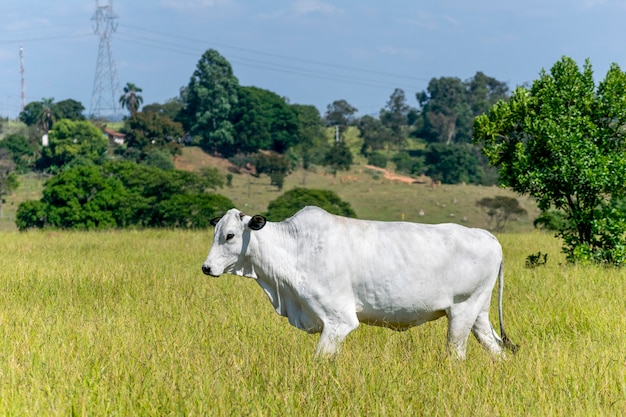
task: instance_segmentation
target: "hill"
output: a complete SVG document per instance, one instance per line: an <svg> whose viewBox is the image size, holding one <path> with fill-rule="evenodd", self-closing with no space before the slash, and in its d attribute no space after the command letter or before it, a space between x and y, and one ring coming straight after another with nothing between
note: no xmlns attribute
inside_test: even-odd
<svg viewBox="0 0 626 417"><path fill-rule="evenodd" d="M417 182L409 177L401 176L362 164L356 164L347 172L341 172L335 177L325 172L322 166L313 171L298 170L286 177L283 192L271 185L268 176L256 177L244 174L232 174L232 185L217 191L232 200L238 208L251 214L264 212L270 202L286 191L295 187L302 187L326 189L333 191L352 205L359 218L391 221L403 219L409 221L427 223L453 222L475 227L488 228L488 217L475 203L483 197L505 196L517 198L521 206L527 210L528 215L507 224L506 231L513 232L532 231L532 221L540 213L533 199L519 196L510 190L492 186L488 187L471 185L437 185L430 182ZM176 168L196 171L204 167L215 167L225 174L230 173L228 161L210 156L195 147L187 147L176 161Z"/></svg>

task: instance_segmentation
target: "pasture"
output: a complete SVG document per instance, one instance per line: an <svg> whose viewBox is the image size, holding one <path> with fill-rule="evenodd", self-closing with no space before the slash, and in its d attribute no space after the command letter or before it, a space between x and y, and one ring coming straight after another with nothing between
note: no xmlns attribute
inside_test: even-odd
<svg viewBox="0 0 626 417"><path fill-rule="evenodd" d="M97 232L0 232L0 413L7 416L63 416L68 415L117 416L296 415L343 416L383 415L396 416L457 416L461 415L556 416L621 415L626 414L626 270L565 265L557 239L539 232L499 235L506 255L504 314L507 334L522 347L518 355L494 362L471 336L465 363L449 360L445 347L445 318L401 333L362 325L345 340L340 357L319 361L312 358L318 338L289 326L286 319L278 316L253 280L228 275L219 279L207 278L199 270L211 243L211 231L175 231L151 230ZM540 251L549 255L547 265L529 270L524 265L527 255ZM492 319L497 328L495 297L492 303Z"/></svg>

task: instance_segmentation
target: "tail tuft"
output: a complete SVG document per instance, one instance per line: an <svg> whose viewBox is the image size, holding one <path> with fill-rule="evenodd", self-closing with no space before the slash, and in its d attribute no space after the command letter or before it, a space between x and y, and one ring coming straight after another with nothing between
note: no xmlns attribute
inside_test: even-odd
<svg viewBox="0 0 626 417"><path fill-rule="evenodd" d="M516 354L520 348L520 346L513 343L506 335L507 334L502 334L502 346L509 350L514 354Z"/></svg>

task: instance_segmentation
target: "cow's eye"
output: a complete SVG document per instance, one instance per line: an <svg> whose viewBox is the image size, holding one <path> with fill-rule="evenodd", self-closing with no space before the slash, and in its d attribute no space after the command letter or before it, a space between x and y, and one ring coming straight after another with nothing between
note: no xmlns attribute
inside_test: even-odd
<svg viewBox="0 0 626 417"><path fill-rule="evenodd" d="M233 233L229 233L226 235L226 239L227 241L230 240L234 238L234 234Z"/></svg>

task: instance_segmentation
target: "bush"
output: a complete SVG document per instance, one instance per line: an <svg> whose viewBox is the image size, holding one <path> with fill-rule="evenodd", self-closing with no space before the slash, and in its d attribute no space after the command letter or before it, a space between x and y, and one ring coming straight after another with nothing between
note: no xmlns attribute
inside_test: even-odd
<svg viewBox="0 0 626 417"><path fill-rule="evenodd" d="M396 171L408 174L414 175L418 175L423 173L424 167L423 157L419 158L415 157L411 157L407 152L400 152L392 157L392 161L396 166Z"/></svg>
<svg viewBox="0 0 626 417"><path fill-rule="evenodd" d="M193 228L208 227L209 220L235 206L227 197L206 193L206 189L213 187L209 179L193 173L174 170L163 170L156 168L125 162L122 163L110 163L103 166L79 166L67 169L45 183L42 200L22 202L18 208L16 222L19 229L52 227L66 229L101 229L123 227L170 227Z"/></svg>
<svg viewBox="0 0 626 417"><path fill-rule="evenodd" d="M382 168L386 168L388 161L388 160L387 156L379 152L372 152L368 157L368 164L378 167Z"/></svg>
<svg viewBox="0 0 626 417"><path fill-rule="evenodd" d="M333 191L325 190L300 188L296 188L285 193L268 205L268 210L265 215L269 221L281 221L292 216L301 209L307 206L317 206L322 208L330 213L355 218L356 214L349 203L342 201Z"/></svg>

